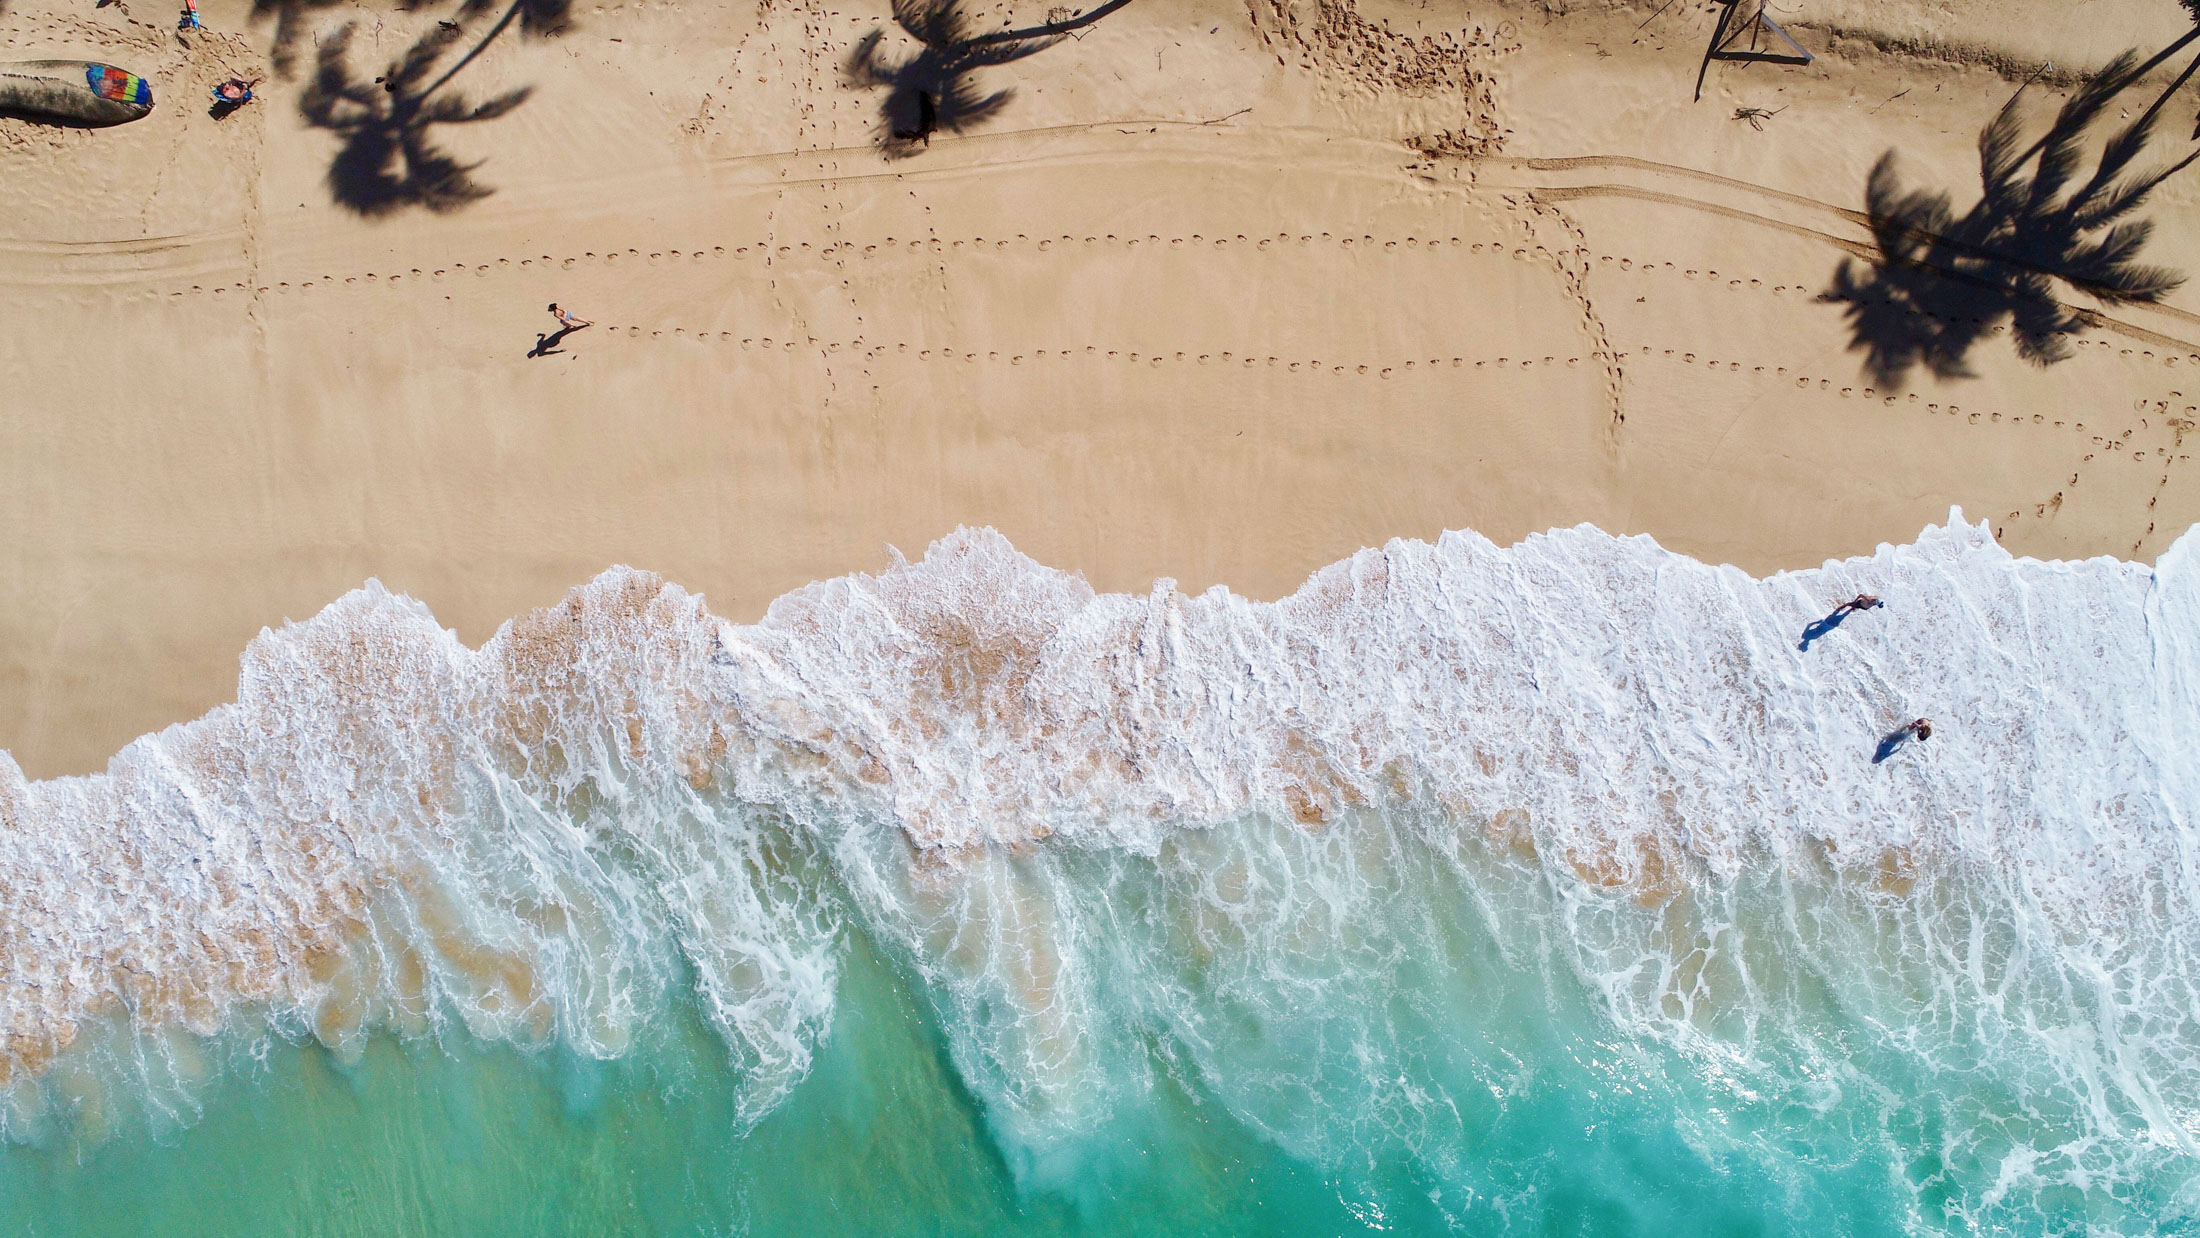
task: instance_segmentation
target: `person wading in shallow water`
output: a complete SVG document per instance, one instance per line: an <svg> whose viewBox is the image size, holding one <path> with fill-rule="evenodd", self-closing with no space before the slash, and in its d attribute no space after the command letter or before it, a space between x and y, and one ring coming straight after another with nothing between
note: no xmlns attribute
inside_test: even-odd
<svg viewBox="0 0 2200 1238"><path fill-rule="evenodd" d="M1883 738L1873 758L1874 765L1883 762L1913 737L1920 742L1931 739L1932 727L1928 719L1918 718Z"/></svg>
<svg viewBox="0 0 2200 1238"><path fill-rule="evenodd" d="M1851 600L1841 603L1827 616L1810 624L1803 633L1798 648L1806 652L1813 642L1824 637L1840 626L1842 622L1852 614L1884 606L1882 600L1875 595L1860 593Z"/></svg>

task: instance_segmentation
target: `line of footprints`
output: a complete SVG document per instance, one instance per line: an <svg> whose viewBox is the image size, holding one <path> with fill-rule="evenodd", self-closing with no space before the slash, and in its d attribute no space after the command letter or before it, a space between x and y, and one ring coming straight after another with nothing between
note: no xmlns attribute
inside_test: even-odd
<svg viewBox="0 0 2200 1238"><path fill-rule="evenodd" d="M900 242L889 236L883 242L861 245L851 242L815 247L805 242L773 246L766 242L729 249L642 251L636 248L599 254L592 251L561 259L550 255L519 259L501 258L492 263L464 264L432 269L417 268L390 274L371 273L347 277L326 276L296 284L282 283L258 288L263 293L305 290L336 284L354 285L362 282L396 284L409 280L436 280L469 273L479 277L498 269L549 267L569 269L582 262L640 261L652 264L674 261L700 262L731 257L738 261L755 256L768 261L800 255L839 261L852 254L868 257L885 248L905 247L912 251L943 253L991 246L998 252L1013 244L1008 238L987 242L984 237L949 241L935 239ZM1217 359L1250 367L1262 363L1283 366L1288 372L1312 371L1389 377L1394 373L1417 371L1421 366L1463 368L1471 362L1467 357L1416 359L1388 364L1242 356L1229 352L1193 354L1181 351L1157 354L1126 350L1104 350L1088 346L1080 351L1084 354L1154 365L1186 361L1204 364ZM1923 405L1926 412L1968 417L1973 422L2051 424L2037 414L2027 419L1995 412L1965 411L1959 405L1922 401L1918 395L1881 394L1870 386L1840 385L1840 380L1797 374L1793 376L1797 388L1815 388L1847 398L1877 399L1890 406L1904 401ZM1467 243L1458 238L1379 240L1372 236L1337 238L1325 232L1317 237L1344 245L1393 250L1401 246L1437 249L1448 245L1464 247L1471 253L1505 248L1493 243ZM1617 352L1616 357L1675 358L1687 364L1701 364L1707 369L1741 373L1743 362L1699 358L1691 352L1645 345L1636 350ZM640 338L646 330L652 338L672 337L732 342L733 333L691 330L683 326L650 328L606 324L606 331L624 331L629 337ZM1473 368L1509 367L1530 368L1540 365L1578 366L1585 358L1546 356L1539 359L1500 357L1471 359ZM1188 240L1220 247L1240 241L1263 248L1296 240L1303 245L1315 242L1317 234L1304 234L1295 238L1285 235L1253 241L1241 236L1216 238L1211 241L1196 235ZM998 351L976 352L943 346L917 350L920 359L961 359L975 362L981 355L990 360L1000 360ZM1119 244L1129 246L1164 243L1181 248L1187 238L1133 237L1127 239L1111 234L1082 238L1085 244ZM1606 255L1604 259L1620 264L1623 269L1642 271L1670 269L1691 278L1699 275L1716 281L1719 272L1677 268L1672 264L1640 264ZM201 285L169 294L172 298L206 294L217 297L248 290L242 282L209 288ZM1009 364L1021 364L1027 356L1034 360L1078 356L1080 350L1060 349L1009 354ZM794 349L797 341L752 336L739 339L743 347ZM1034 242L1021 233L1012 242L1045 251L1058 243L1054 237ZM1748 366L1752 374L1790 375L1785 367ZM2051 426L2083 432L2084 422L2054 420ZM2174 355L2159 358L2169 366L2186 359L2200 364L2200 353L2187 358ZM2079 341L2080 345L2106 349L2115 347L2110 341ZM2095 436L2096 445L2115 451L2118 442ZM863 348L859 343L826 345L828 351ZM1530 247L1513 247L1512 256L1523 260L1532 252ZM1758 286L1758 281L1727 280L1730 287ZM1800 286L1773 285L1771 292L1802 291ZM2151 349L2137 351L2139 359L2157 360ZM2200 408L2189 404L2181 409L2189 418ZM1066 245L1079 239L1065 234L1058 240ZM2134 357L2135 349L2119 349L2124 357ZM868 355L878 355L886 346L874 346ZM909 352L909 345L897 345L898 351ZM2172 392L2171 399L2182 399L2181 394ZM2158 411L2173 411L2166 403ZM815 339L803 342L816 346Z"/></svg>
<svg viewBox="0 0 2200 1238"><path fill-rule="evenodd" d="M2048 418L2037 413L2029 416L1974 409L1966 412L1963 406L1924 400L1914 392L1903 395L1880 392L1871 386L1841 385L1838 379L1816 378L1779 366L1747 365L1746 372L1783 379L1792 377L1796 388L1838 394L1840 398L1875 400L1888 407L1903 404L1920 407L1928 413L1964 417L1972 424L2031 425L2085 433L2086 422ZM1746 365L1740 361L1700 358L1693 352L1644 345L1632 354L1621 352L1622 357L1668 358L1716 372L1743 373ZM2175 390L2162 399L2138 401L2137 412L2191 418L2200 415L2200 405L2179 403L2186 398ZM2116 438L2093 434L2090 441L2104 450L2117 451L2134 432L2128 427ZM2157 449L2162 460L2173 458L2168 449ZM2189 460L2189 455L2179 454L2174 459Z"/></svg>
<svg viewBox="0 0 2200 1238"><path fill-rule="evenodd" d="M1157 367L1170 364L1265 366L1295 373L1301 372L1389 378L1393 375L1445 368L1460 369L1578 367L1587 357L1496 358L1441 357L1380 364L1240 354L1230 350L1196 353L1187 351L1149 352L1091 346L1069 349L1036 349L1005 354L998 350L968 350L947 345L877 344L860 340L833 342L810 337L800 340L765 337L738 337L743 349L797 350L829 356L843 352L871 360L890 353L913 356L922 361L1023 364L1029 362L1091 358ZM702 341L734 342L734 333L605 324L605 330L632 338L668 336Z"/></svg>
<svg viewBox="0 0 2200 1238"><path fill-rule="evenodd" d="M814 246L806 241L776 245L764 240L731 248L591 251L563 258L548 255L347 276L326 275L296 283L285 282L255 287L242 281L221 285L197 285L168 294L177 298L205 295L216 297L255 291L266 294L364 283L390 285L470 274L480 277L501 269L572 269L581 264L700 262L724 259L773 261L803 259L838 262L876 256L881 250L939 254L1053 250L1075 246L1222 250L1243 247L1263 252L1318 243L1357 252L1413 250L1503 254L1519 261L1556 258L1546 246L1466 241L1459 237L1442 238L1354 236L1324 232L1252 237L1246 235L1169 237L1103 234L1033 238L1020 232L1011 238L907 239L888 237L873 243L842 242ZM1604 270L1641 275L1664 274L1725 285L1731 291L1760 291L1778 295L1817 292L1801 284L1777 284L1664 262L1600 253L1593 258ZM2128 347L2108 339L2081 339L2078 346L2135 361L2200 365L2200 353Z"/></svg>

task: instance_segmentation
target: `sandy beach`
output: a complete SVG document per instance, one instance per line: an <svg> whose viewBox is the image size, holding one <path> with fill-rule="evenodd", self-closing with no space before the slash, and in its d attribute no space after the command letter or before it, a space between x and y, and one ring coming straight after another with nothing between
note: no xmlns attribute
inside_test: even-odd
<svg viewBox="0 0 2200 1238"><path fill-rule="evenodd" d="M2169 0L1798 1L1777 9L1814 64L1712 64L1700 103L1689 96L1717 5L1141 0L1015 60L971 66L929 142L893 139L888 98L936 67L883 7L812 2L578 4L556 22L447 9L206 0L204 31L179 36L166 6L11 0L0 13L0 59L94 58L144 74L160 101L148 119L106 131L0 120L0 743L33 778L97 770L120 745L233 697L239 652L261 627L307 616L369 577L422 599L469 643L617 562L660 572L739 620L807 581L877 567L963 525L994 525L1027 554L1112 590L1145 591L1156 577L1272 598L1356 547L1470 527L1500 542L1583 521L1762 574L1906 540L1958 504L2023 556L2153 558L2200 516L2187 439L2200 398L2200 289L2110 309L2060 365L2027 365L2000 332L1967 350L1968 375L1875 380L1827 290L1839 265L1871 257L1866 178L1892 148L1910 184L1977 197L1977 135L2030 75L2035 130L2075 79L2128 46L2152 53L2186 28ZM2150 200L2148 261L2200 271L2200 174L2170 181ZM976 4L968 33L1044 24L1070 11ZM258 102L217 120L206 91L227 76L262 77ZM2192 98L2171 103L2161 151L2184 151ZM554 341L553 300L594 324ZM868 78L848 65L875 30ZM377 144L406 151L373 177Z"/></svg>

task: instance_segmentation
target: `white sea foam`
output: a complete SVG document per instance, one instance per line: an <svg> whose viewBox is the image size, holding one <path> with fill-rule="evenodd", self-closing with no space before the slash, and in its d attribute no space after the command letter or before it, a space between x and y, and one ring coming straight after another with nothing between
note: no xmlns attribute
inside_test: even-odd
<svg viewBox="0 0 2200 1238"><path fill-rule="evenodd" d="M1039 1171L1052 1141L1120 1113L1149 1083L1140 1036L1288 1148L1330 1163L1379 1134L1455 1170L1466 1124L1453 1084L1506 1085L1463 1049L1416 1048L1385 1004L1404 988L1449 991L1420 955L1460 931L1578 984L1619 1039L1673 1050L1700 1082L1830 1112L1875 1094L1874 1054L1930 1071L1976 1057L2066 1155L2009 1143L1959 1206L1993 1212L2026 1180L2129 1177L2140 1147L2200 1153L2195 737L2200 737L2200 546L2188 535L2157 564L2017 561L1957 514L1907 547L1762 580L1584 527L1501 548L1471 533L1362 551L1272 605L1223 592L1105 595L1021 556L992 531L958 531L916 563L806 587L750 628L719 622L679 587L617 568L469 652L420 605L370 585L248 647L237 704L130 745L103 775L29 783L0 755L0 1015L14 1131L35 1128L79 1056L148 1095L188 1095L192 1038L246 1025L312 1033L344 1052L378 1028L418 1034L442 1026L607 1056L621 1053L687 984L740 1062L758 1116L802 1076L833 1008L841 933L860 926L923 976L943 1012L958 1067ZM1888 600L1802 652L1800 629L1859 590ZM1936 732L1875 766L1879 738L1920 714ZM1285 1064L1351 1047L1309 1081Z"/></svg>

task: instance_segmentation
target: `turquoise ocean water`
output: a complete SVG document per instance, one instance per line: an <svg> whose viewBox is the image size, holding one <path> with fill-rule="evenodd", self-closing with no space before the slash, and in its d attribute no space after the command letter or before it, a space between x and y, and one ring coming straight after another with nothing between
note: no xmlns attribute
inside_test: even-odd
<svg viewBox="0 0 2200 1238"><path fill-rule="evenodd" d="M2200 989L2194 988L2200 599L2183 542L2157 566L2012 561L1981 530L1955 522L1872 557L1762 581L1584 528L1501 549L1468 534L1365 552L1273 606L1211 595L1099 596L979 532L947 539L922 562L794 594L752 629L721 624L677 588L622 570L469 652L415 605L369 588L252 646L236 706L131 746L104 778L28 783L0 762L0 992L14 1065L0 1100L0 1234L2124 1234L2200 1232ZM1800 628L1861 588L1890 601L1801 652ZM1936 735L1872 764L1879 736L1922 713Z"/></svg>

